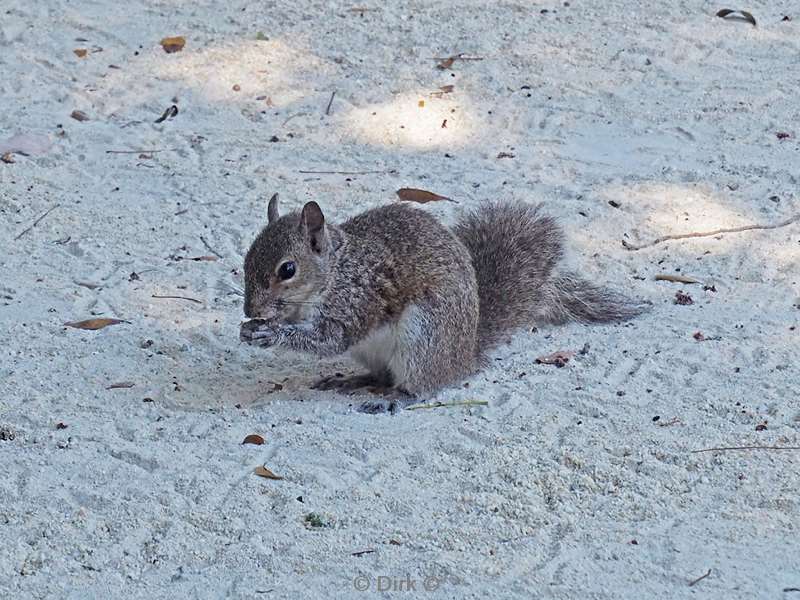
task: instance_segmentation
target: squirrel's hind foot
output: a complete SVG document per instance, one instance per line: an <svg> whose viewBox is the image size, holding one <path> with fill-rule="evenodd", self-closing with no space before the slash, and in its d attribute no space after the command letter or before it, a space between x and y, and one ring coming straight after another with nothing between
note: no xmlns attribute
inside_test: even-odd
<svg viewBox="0 0 800 600"><path fill-rule="evenodd" d="M394 414L417 401L413 395L397 388L382 388L378 389L374 388L369 388L370 392L381 395L383 397L374 398L363 403L357 408L357 412L368 414L378 414L387 413Z"/></svg>
<svg viewBox="0 0 800 600"><path fill-rule="evenodd" d="M312 385L312 389L323 390L332 390L342 392L354 392L365 388L386 389L391 386L391 378L388 373L376 375L371 373L346 377L339 373L318 380Z"/></svg>
<svg viewBox="0 0 800 600"><path fill-rule="evenodd" d="M371 373L346 377L339 373L323 378L312 385L312 389L323 390L329 390L350 395L361 393L368 393L376 397L364 402L358 406L357 412L372 414L389 413L393 414L411 404L415 401L415 397L411 394L393 386L391 375L387 372L379 374Z"/></svg>

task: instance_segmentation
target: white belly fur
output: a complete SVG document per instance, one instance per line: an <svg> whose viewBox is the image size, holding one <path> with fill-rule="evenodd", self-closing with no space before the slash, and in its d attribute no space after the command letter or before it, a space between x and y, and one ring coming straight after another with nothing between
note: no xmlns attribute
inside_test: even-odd
<svg viewBox="0 0 800 600"><path fill-rule="evenodd" d="M392 374L395 386L402 386L406 378L407 362L407 356L409 345L409 335L413 334L416 311L416 307L412 305L406 308L397 322L389 325L385 325L374 331L350 350L352 357L358 362L363 365L372 373L379 374L387 370Z"/></svg>

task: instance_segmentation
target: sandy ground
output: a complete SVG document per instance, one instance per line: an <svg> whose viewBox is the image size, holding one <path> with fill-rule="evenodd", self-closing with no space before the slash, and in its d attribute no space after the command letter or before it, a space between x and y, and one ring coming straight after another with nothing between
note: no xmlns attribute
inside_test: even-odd
<svg viewBox="0 0 800 600"><path fill-rule="evenodd" d="M454 598L792 598L800 584L800 451L692 451L700 448L749 445L800 446L800 225L665 243L635 252L621 247L665 235L784 220L798 213L800 8L794 0L748 2L759 26L714 17L720 6L706 2L479 2L475 0L391 3L310 2L149 0L109 1L4 0L0 8L0 143L17 134L47 136L53 147L0 166L0 595L5 598L323 598L407 597ZM276 190L289 208L314 198L334 221L395 199L396 188L421 187L460 200L425 207L449 223L465 207L491 197L543 201L569 232L572 265L589 277L655 303L651 314L624 326L540 328L495 351L493 368L436 397L440 401L486 400L490 404L369 416L354 412L356 399L308 390L316 377L355 368L346 358L331 362L239 345L242 256L265 219L265 201ZM539 354L589 347L563 369L533 363ZM128 320L95 332L66 328L63 323L98 316ZM691 275L716 288L654 281L660 273ZM165 54L158 42L170 34L187 37L183 51ZM435 58L459 53L480 58L437 70ZM252 470L263 463L284 479L259 479ZM264 446L240 445L251 432L265 437ZM691 293L693 305L674 304L677 290ZM153 123L173 103L178 115ZM367 171L358 176L304 171ZM218 253L217 261L185 260Z"/></svg>

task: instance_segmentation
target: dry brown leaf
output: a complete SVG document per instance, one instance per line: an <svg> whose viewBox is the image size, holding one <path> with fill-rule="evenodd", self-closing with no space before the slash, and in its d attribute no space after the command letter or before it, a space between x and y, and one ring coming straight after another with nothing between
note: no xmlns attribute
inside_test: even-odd
<svg viewBox="0 0 800 600"><path fill-rule="evenodd" d="M176 36L172 37L168 37L164 38L159 42L166 53L172 53L180 51L184 48L186 41L183 36Z"/></svg>
<svg viewBox="0 0 800 600"><path fill-rule="evenodd" d="M112 318L95 318L87 320L70 322L63 323L66 326L79 329L90 330L98 330L108 326L123 323L130 323L129 321Z"/></svg>
<svg viewBox="0 0 800 600"><path fill-rule="evenodd" d="M750 23L755 27L757 24L755 18L751 13L743 10L721 9L716 14L716 16L726 19L742 20Z"/></svg>
<svg viewBox="0 0 800 600"><path fill-rule="evenodd" d="M184 260L197 261L197 262L204 261L212 262L218 260L218 257L211 255L205 255L203 256L192 257L188 257Z"/></svg>
<svg viewBox="0 0 800 600"><path fill-rule="evenodd" d="M284 478L275 474L270 470L263 466L259 466L255 468L254 472L257 476L275 480L281 480Z"/></svg>
<svg viewBox="0 0 800 600"><path fill-rule="evenodd" d="M429 202L445 200L453 202L453 200L447 197L436 194L432 192L414 188L400 188L396 193L401 200L406 201L410 201L424 204Z"/></svg>
<svg viewBox="0 0 800 600"><path fill-rule="evenodd" d="M79 48L79 49L72 50L76 56L80 58L85 58L88 54L88 50L83 48Z"/></svg>
<svg viewBox="0 0 800 600"><path fill-rule="evenodd" d="M243 439L242 444L262 445L266 442L263 437L257 434L249 434Z"/></svg>
<svg viewBox="0 0 800 600"><path fill-rule="evenodd" d="M551 354L539 357L535 359L536 364L552 364L559 368L564 367L575 354L573 351L558 351Z"/></svg>
<svg viewBox="0 0 800 600"><path fill-rule="evenodd" d="M696 284L701 283L699 280L689 277L679 275L663 274L658 274L654 277L656 281L663 281L680 283L691 284Z"/></svg>
<svg viewBox="0 0 800 600"><path fill-rule="evenodd" d="M443 60L436 65L436 69L445 70L451 68L455 61L457 57L450 57Z"/></svg>
<svg viewBox="0 0 800 600"><path fill-rule="evenodd" d="M124 381L126 382L119 382L110 384L106 389L108 390L115 389L126 389L131 388L135 386L135 382Z"/></svg>
<svg viewBox="0 0 800 600"><path fill-rule="evenodd" d="M81 122L87 121L89 120L89 116L84 112L79 110L75 110L70 114L71 118Z"/></svg>
<svg viewBox="0 0 800 600"><path fill-rule="evenodd" d="M168 119L175 117L180 112L177 106L173 104L165 110L162 114L158 119L153 122L156 123L160 123Z"/></svg>
<svg viewBox="0 0 800 600"><path fill-rule="evenodd" d="M52 146L50 138L46 135L27 133L22 133L13 136L7 140L0 141L0 154L11 153L15 153L33 155L45 154Z"/></svg>
<svg viewBox="0 0 800 600"><path fill-rule="evenodd" d="M454 87L455 86L451 84L449 85L440 86L440 90L444 93L449 93L453 91Z"/></svg>
<svg viewBox="0 0 800 600"><path fill-rule="evenodd" d="M13 153L9 152L6 152L0 156L0 160L2 160L2 162L7 164L11 164L15 163L15 161L13 157Z"/></svg>

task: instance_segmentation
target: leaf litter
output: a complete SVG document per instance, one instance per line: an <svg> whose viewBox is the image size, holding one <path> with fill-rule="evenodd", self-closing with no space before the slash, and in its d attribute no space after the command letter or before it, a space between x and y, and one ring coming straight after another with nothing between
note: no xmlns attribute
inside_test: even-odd
<svg viewBox="0 0 800 600"><path fill-rule="evenodd" d="M400 200L414 202L423 204L425 203L444 200L452 202L456 202L456 201L448 197L424 190L415 188L400 188L396 193Z"/></svg>
<svg viewBox="0 0 800 600"><path fill-rule="evenodd" d="M86 330L99 330L109 326L123 323L130 324L130 321L113 318L93 318L87 320L67 322L63 324L68 327Z"/></svg>

